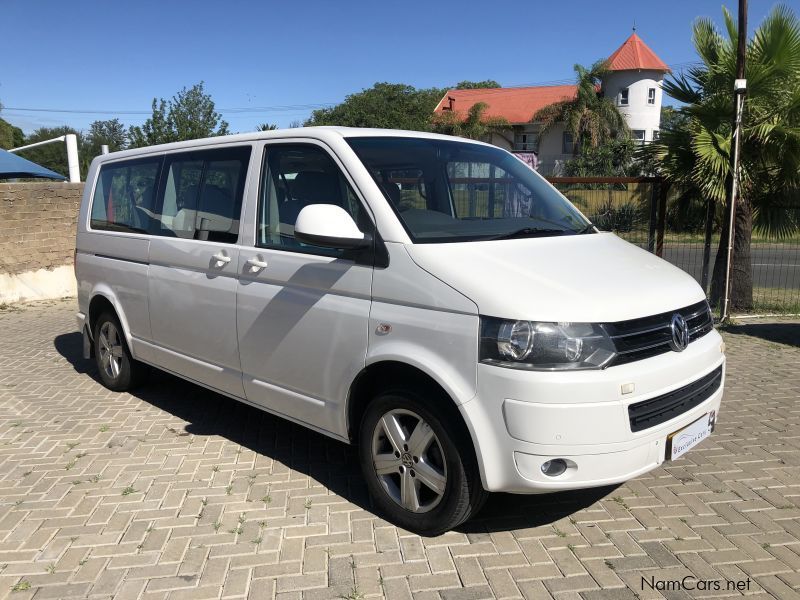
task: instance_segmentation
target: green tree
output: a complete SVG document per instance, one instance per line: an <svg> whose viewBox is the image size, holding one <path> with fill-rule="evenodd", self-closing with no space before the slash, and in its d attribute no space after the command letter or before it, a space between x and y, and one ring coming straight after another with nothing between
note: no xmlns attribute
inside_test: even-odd
<svg viewBox="0 0 800 600"><path fill-rule="evenodd" d="M503 117L489 117L483 116L488 106L485 102L478 102L470 107L465 118L455 111L444 111L433 116L432 121L432 130L438 133L463 137L473 139L487 141L495 134L506 137L506 133L511 127L510 123Z"/></svg>
<svg viewBox="0 0 800 600"><path fill-rule="evenodd" d="M343 102L335 106L313 111L310 118L305 122L305 126L333 125L355 127L368 127L426 131L430 129L430 122L433 111L445 91L439 88L417 89L411 85L384 83L376 83L373 87L347 96Z"/></svg>
<svg viewBox="0 0 800 600"><path fill-rule="evenodd" d="M574 177L623 177L636 176L641 173L641 168L635 159L636 153L636 144L629 138L611 139L603 144L598 146L584 145L580 148L578 155L566 162L564 175Z"/></svg>
<svg viewBox="0 0 800 600"><path fill-rule="evenodd" d="M540 134L542 136L562 122L566 131L572 135L574 142L573 151L576 156L585 144L596 148L610 140L622 137L628 137L629 131L625 118L620 112L612 99L605 97L601 90L602 79L608 72L606 60L597 62L588 69L578 64L574 66L577 88L574 98L553 103L537 111L530 121L541 125Z"/></svg>
<svg viewBox="0 0 800 600"><path fill-rule="evenodd" d="M676 107L670 105L662 106L660 118L660 130L673 130L688 129L690 122L689 116L683 111Z"/></svg>
<svg viewBox="0 0 800 600"><path fill-rule="evenodd" d="M24 135L21 129L0 118L0 148L5 149L11 149L23 145L24 141ZM0 103L0 112L3 108L2 103Z"/></svg>
<svg viewBox="0 0 800 600"><path fill-rule="evenodd" d="M23 145L24 141L24 134L20 128L15 126L0 118L0 148L5 149L11 149ZM0 112L2 111L3 107L2 103L0 103Z"/></svg>
<svg viewBox="0 0 800 600"><path fill-rule="evenodd" d="M118 118L108 120L97 120L91 123L88 131L85 136L84 143L84 153L89 161L102 152L101 145L108 145L110 153L123 150L127 147L128 135L127 129L124 125Z"/></svg>
<svg viewBox="0 0 800 600"><path fill-rule="evenodd" d="M69 172L65 145L62 141L53 143L22 151L17 154L67 177ZM80 168L81 178L85 178L88 162L85 157L84 146L84 139L80 132L69 126L62 126L58 127L40 127L24 139L26 144L30 144L55 138L68 134L76 134L77 138L80 161Z"/></svg>
<svg viewBox="0 0 800 600"><path fill-rule="evenodd" d="M459 90L468 89L497 88L503 87L496 81L494 80L489 80L477 81L477 82L465 80L458 83L454 88Z"/></svg>
<svg viewBox="0 0 800 600"><path fill-rule="evenodd" d="M204 84L202 81L188 89L185 87L168 101L154 98L152 102L152 116L141 126L130 127L130 147L139 147L185 140L225 135L229 133L228 124L215 109L215 104L211 96L204 91Z"/></svg>
<svg viewBox="0 0 800 600"><path fill-rule="evenodd" d="M256 131L270 131L279 129L277 124L266 123L262 123L258 125L257 124Z"/></svg>
<svg viewBox="0 0 800 600"><path fill-rule="evenodd" d="M749 310L753 304L750 246L753 227L778 237L797 230L799 226L788 209L800 201L800 23L790 9L777 5L757 29L746 48L746 77L748 86L740 140L740 197L735 215L734 252L731 280L731 308ZM684 105L679 111L685 126L662 129L660 140L645 150L668 181L684 190L694 190L704 198L723 205L732 176L729 165L733 112L732 91L735 78L737 27L729 12L723 8L726 35L718 32L710 19L698 19L693 26L693 41L702 64L665 80L664 91ZM714 305L720 300L724 286L728 232L726 218L715 262L710 297Z"/></svg>
<svg viewBox="0 0 800 600"><path fill-rule="evenodd" d="M7 149L15 148L24 144L24 134L20 128L15 126L0 118L0 148Z"/></svg>

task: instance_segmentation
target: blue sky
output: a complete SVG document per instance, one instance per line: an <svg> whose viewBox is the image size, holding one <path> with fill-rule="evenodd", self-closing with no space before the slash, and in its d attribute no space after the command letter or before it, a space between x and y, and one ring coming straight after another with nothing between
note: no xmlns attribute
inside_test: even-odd
<svg viewBox="0 0 800 600"><path fill-rule="evenodd" d="M92 120L119 117L128 125L142 123L147 115L122 112L148 112L153 97L171 97L175 92L202 80L234 131L252 131L260 121L285 125L308 116L311 105L333 103L378 81L403 82L419 87L446 86L462 80L495 79L505 86L571 80L573 63L588 64L613 52L629 34L635 21L638 34L670 65L684 64L696 58L691 45L691 22L699 15L721 22L721 0L552 1L528 0L459 1L415 0L252 2L241 0L208 1L122 0L2 0L3 56L0 60L0 101L5 107L0 116L30 132L36 127L66 124L84 130ZM757 25L775 3L771 1L750 0L750 29ZM28 108L109 111L113 114L25 111ZM784 1L800 15L800 0ZM723 2L735 12L735 1Z"/></svg>

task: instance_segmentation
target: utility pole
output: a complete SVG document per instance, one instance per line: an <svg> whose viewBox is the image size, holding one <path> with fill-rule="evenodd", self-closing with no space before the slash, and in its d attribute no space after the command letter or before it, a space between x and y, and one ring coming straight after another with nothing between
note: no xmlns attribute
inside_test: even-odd
<svg viewBox="0 0 800 600"><path fill-rule="evenodd" d="M719 319L724 320L729 317L732 263L735 237L735 228L738 198L740 135L744 97L746 91L745 66L747 39L747 0L739 0L738 7L738 29L736 75L734 86L734 106L735 110L732 125L732 138L729 165L731 182L726 191L726 204L728 212L728 244L725 283Z"/></svg>

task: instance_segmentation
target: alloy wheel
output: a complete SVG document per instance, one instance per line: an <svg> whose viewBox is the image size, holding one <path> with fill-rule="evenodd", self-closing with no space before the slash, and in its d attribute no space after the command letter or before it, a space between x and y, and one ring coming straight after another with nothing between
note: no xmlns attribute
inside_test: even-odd
<svg viewBox="0 0 800 600"><path fill-rule="evenodd" d="M439 504L445 493L447 478L447 468L441 443L430 425L419 414L403 409L394 409L383 415L376 424L372 440L372 456L375 472L384 490L393 501L405 509L415 513L428 512Z"/></svg>
<svg viewBox="0 0 800 600"><path fill-rule="evenodd" d="M107 376L113 380L117 379L120 374L122 366L123 350L121 338L118 330L114 323L109 321L105 321L100 328L98 339L99 344L100 364Z"/></svg>

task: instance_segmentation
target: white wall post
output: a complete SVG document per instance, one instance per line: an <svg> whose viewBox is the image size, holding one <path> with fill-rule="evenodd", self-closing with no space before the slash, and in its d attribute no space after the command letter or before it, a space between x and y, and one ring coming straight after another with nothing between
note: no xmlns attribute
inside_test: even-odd
<svg viewBox="0 0 800 600"><path fill-rule="evenodd" d="M80 176L78 156L77 138L75 134L67 134L65 138L69 175L69 181L72 183L76 183L80 182Z"/></svg>

